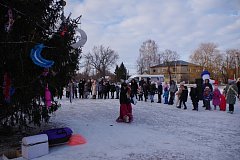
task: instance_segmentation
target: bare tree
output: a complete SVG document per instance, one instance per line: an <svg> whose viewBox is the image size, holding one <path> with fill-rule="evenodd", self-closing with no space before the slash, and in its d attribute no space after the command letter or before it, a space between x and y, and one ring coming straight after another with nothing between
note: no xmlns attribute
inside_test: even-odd
<svg viewBox="0 0 240 160"><path fill-rule="evenodd" d="M154 65L160 64L160 57L158 53L158 47L155 41L153 40L148 40L144 42L143 43L139 50L139 56L137 60L138 71L137 72L141 74L145 72L149 73L150 71L150 67Z"/></svg>
<svg viewBox="0 0 240 160"><path fill-rule="evenodd" d="M220 52L217 45L213 43L201 43L199 46L193 53L190 57L190 61L203 67L201 68L207 70L212 74L212 78L217 80L221 80L222 79L225 83L229 78L233 78L238 76L238 71L239 65L238 65L240 58L240 51L237 49L230 49L228 50L224 53L220 53Z"/></svg>
<svg viewBox="0 0 240 160"><path fill-rule="evenodd" d="M83 66L82 64L83 71L83 75L86 75L84 76L89 77L90 75L91 69L92 71L92 66L90 64L89 59L85 59Z"/></svg>
<svg viewBox="0 0 240 160"><path fill-rule="evenodd" d="M90 52L86 55L84 56L85 60L89 62L89 63L98 73L101 77L105 77L107 72L110 68L111 67L116 64L117 60L119 59L119 55L113 50L108 47L106 49L105 47L101 45L102 46L94 46L92 50L92 52Z"/></svg>
<svg viewBox="0 0 240 160"><path fill-rule="evenodd" d="M170 67L173 65L174 61L179 60L180 56L179 55L176 51L172 51L172 50L167 49L159 55L161 56L163 63L167 66L168 74L171 82L172 77L171 76L172 73L171 72Z"/></svg>
<svg viewBox="0 0 240 160"><path fill-rule="evenodd" d="M239 70L240 54L240 50L238 49L228 49L227 51L226 49L226 54L224 54L223 59L223 63L221 67L221 72L223 79L224 82L227 83L227 80L230 78L238 78L239 76Z"/></svg>
<svg viewBox="0 0 240 160"><path fill-rule="evenodd" d="M206 69L210 71L210 73L213 69L213 66L216 60L219 56L221 56L220 52L217 48L218 46L216 44L212 43L201 43L199 46L193 53L190 57L190 61L201 66L203 68L201 69Z"/></svg>

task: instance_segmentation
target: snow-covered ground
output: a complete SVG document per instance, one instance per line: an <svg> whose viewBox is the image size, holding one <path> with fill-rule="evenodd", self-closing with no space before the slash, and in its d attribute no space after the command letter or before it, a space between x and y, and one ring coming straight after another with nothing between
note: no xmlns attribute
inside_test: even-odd
<svg viewBox="0 0 240 160"><path fill-rule="evenodd" d="M61 102L62 106L51 119L53 123L57 122L73 129L75 134L80 134L86 138L87 143L79 146L72 146L64 145L51 148L49 154L42 157L36 158L36 160L122 160L157 160L164 159L168 160L172 159L191 160L240 160L240 103L235 104L235 111L233 115L226 112L218 111L205 111L202 107L202 100L199 104L199 111L192 111L192 107L190 99L187 101L188 110L176 109L175 105L171 106L163 104L146 102L139 102L133 106L133 112L134 120L131 124L114 122L119 114L119 100L115 99L74 99L72 104L64 97Z"/></svg>

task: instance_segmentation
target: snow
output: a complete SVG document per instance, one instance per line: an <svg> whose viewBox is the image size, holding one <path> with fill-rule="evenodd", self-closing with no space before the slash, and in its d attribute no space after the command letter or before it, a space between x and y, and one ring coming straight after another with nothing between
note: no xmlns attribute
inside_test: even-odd
<svg viewBox="0 0 240 160"><path fill-rule="evenodd" d="M51 119L52 123L56 122L62 124L62 126L69 127L74 130L74 134L80 134L87 139L87 143L79 146L73 146L63 145L50 148L50 153L42 157L36 158L36 160L69 160L71 159L80 160L155 160L164 159L169 160L173 159L186 160L240 160L240 105L239 100L235 106L235 113L231 114L217 110L207 111L202 107L202 100L199 104L199 111L192 111L192 106L189 98L187 103L188 109L186 110L176 108L175 105L172 106L164 104L145 102L139 102L133 106L133 113L134 119L132 123L118 123L115 121L119 114L119 100L115 99L74 99L72 104L65 97L60 101L62 106Z"/></svg>

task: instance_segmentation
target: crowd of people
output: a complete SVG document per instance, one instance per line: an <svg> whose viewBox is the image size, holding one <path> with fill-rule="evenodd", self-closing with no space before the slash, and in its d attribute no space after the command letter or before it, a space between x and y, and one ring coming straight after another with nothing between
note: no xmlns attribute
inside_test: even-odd
<svg viewBox="0 0 240 160"><path fill-rule="evenodd" d="M224 111L226 110L226 104L229 104L229 113L233 114L234 110L234 106L236 102L238 96L240 99L240 78L238 81L230 80L226 86L221 93L219 89L219 85L217 81L212 84L209 83L209 79L205 79L203 85L202 83L199 87L196 83L191 85L190 89L188 89L187 85L182 81L178 87L175 81L171 80L169 84L166 82L153 82L149 79L145 80L143 79L138 82L133 78L129 83L124 82L120 84L121 83L111 83L102 79L103 80L98 81L94 80L89 80L81 79L78 83L71 81L66 88L66 98L78 98L82 99L86 98L99 99L120 99L120 115L117 119L117 122L130 122L133 120L131 103L133 103L133 99L140 101L142 101L154 103L154 97L157 93L157 103L162 103L163 98L163 104L174 105L178 108L182 108L182 104L184 110L188 108L186 104L189 95L190 97L194 111L198 111L199 105L199 101L202 100L203 102L203 106L206 110L210 110L219 108L219 110ZM63 96L59 96L60 99Z"/></svg>

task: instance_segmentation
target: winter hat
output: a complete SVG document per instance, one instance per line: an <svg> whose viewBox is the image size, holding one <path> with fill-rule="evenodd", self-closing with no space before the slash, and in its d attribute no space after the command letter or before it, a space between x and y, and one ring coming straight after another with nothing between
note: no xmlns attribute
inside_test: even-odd
<svg viewBox="0 0 240 160"><path fill-rule="evenodd" d="M216 79L215 82L212 84L216 85L219 85L218 81Z"/></svg>
<svg viewBox="0 0 240 160"><path fill-rule="evenodd" d="M230 85L235 83L235 80L233 79L228 79L228 84L230 84Z"/></svg>
<svg viewBox="0 0 240 160"><path fill-rule="evenodd" d="M205 79L210 79L210 72L206 70L204 70L201 74L202 79L205 81Z"/></svg>

